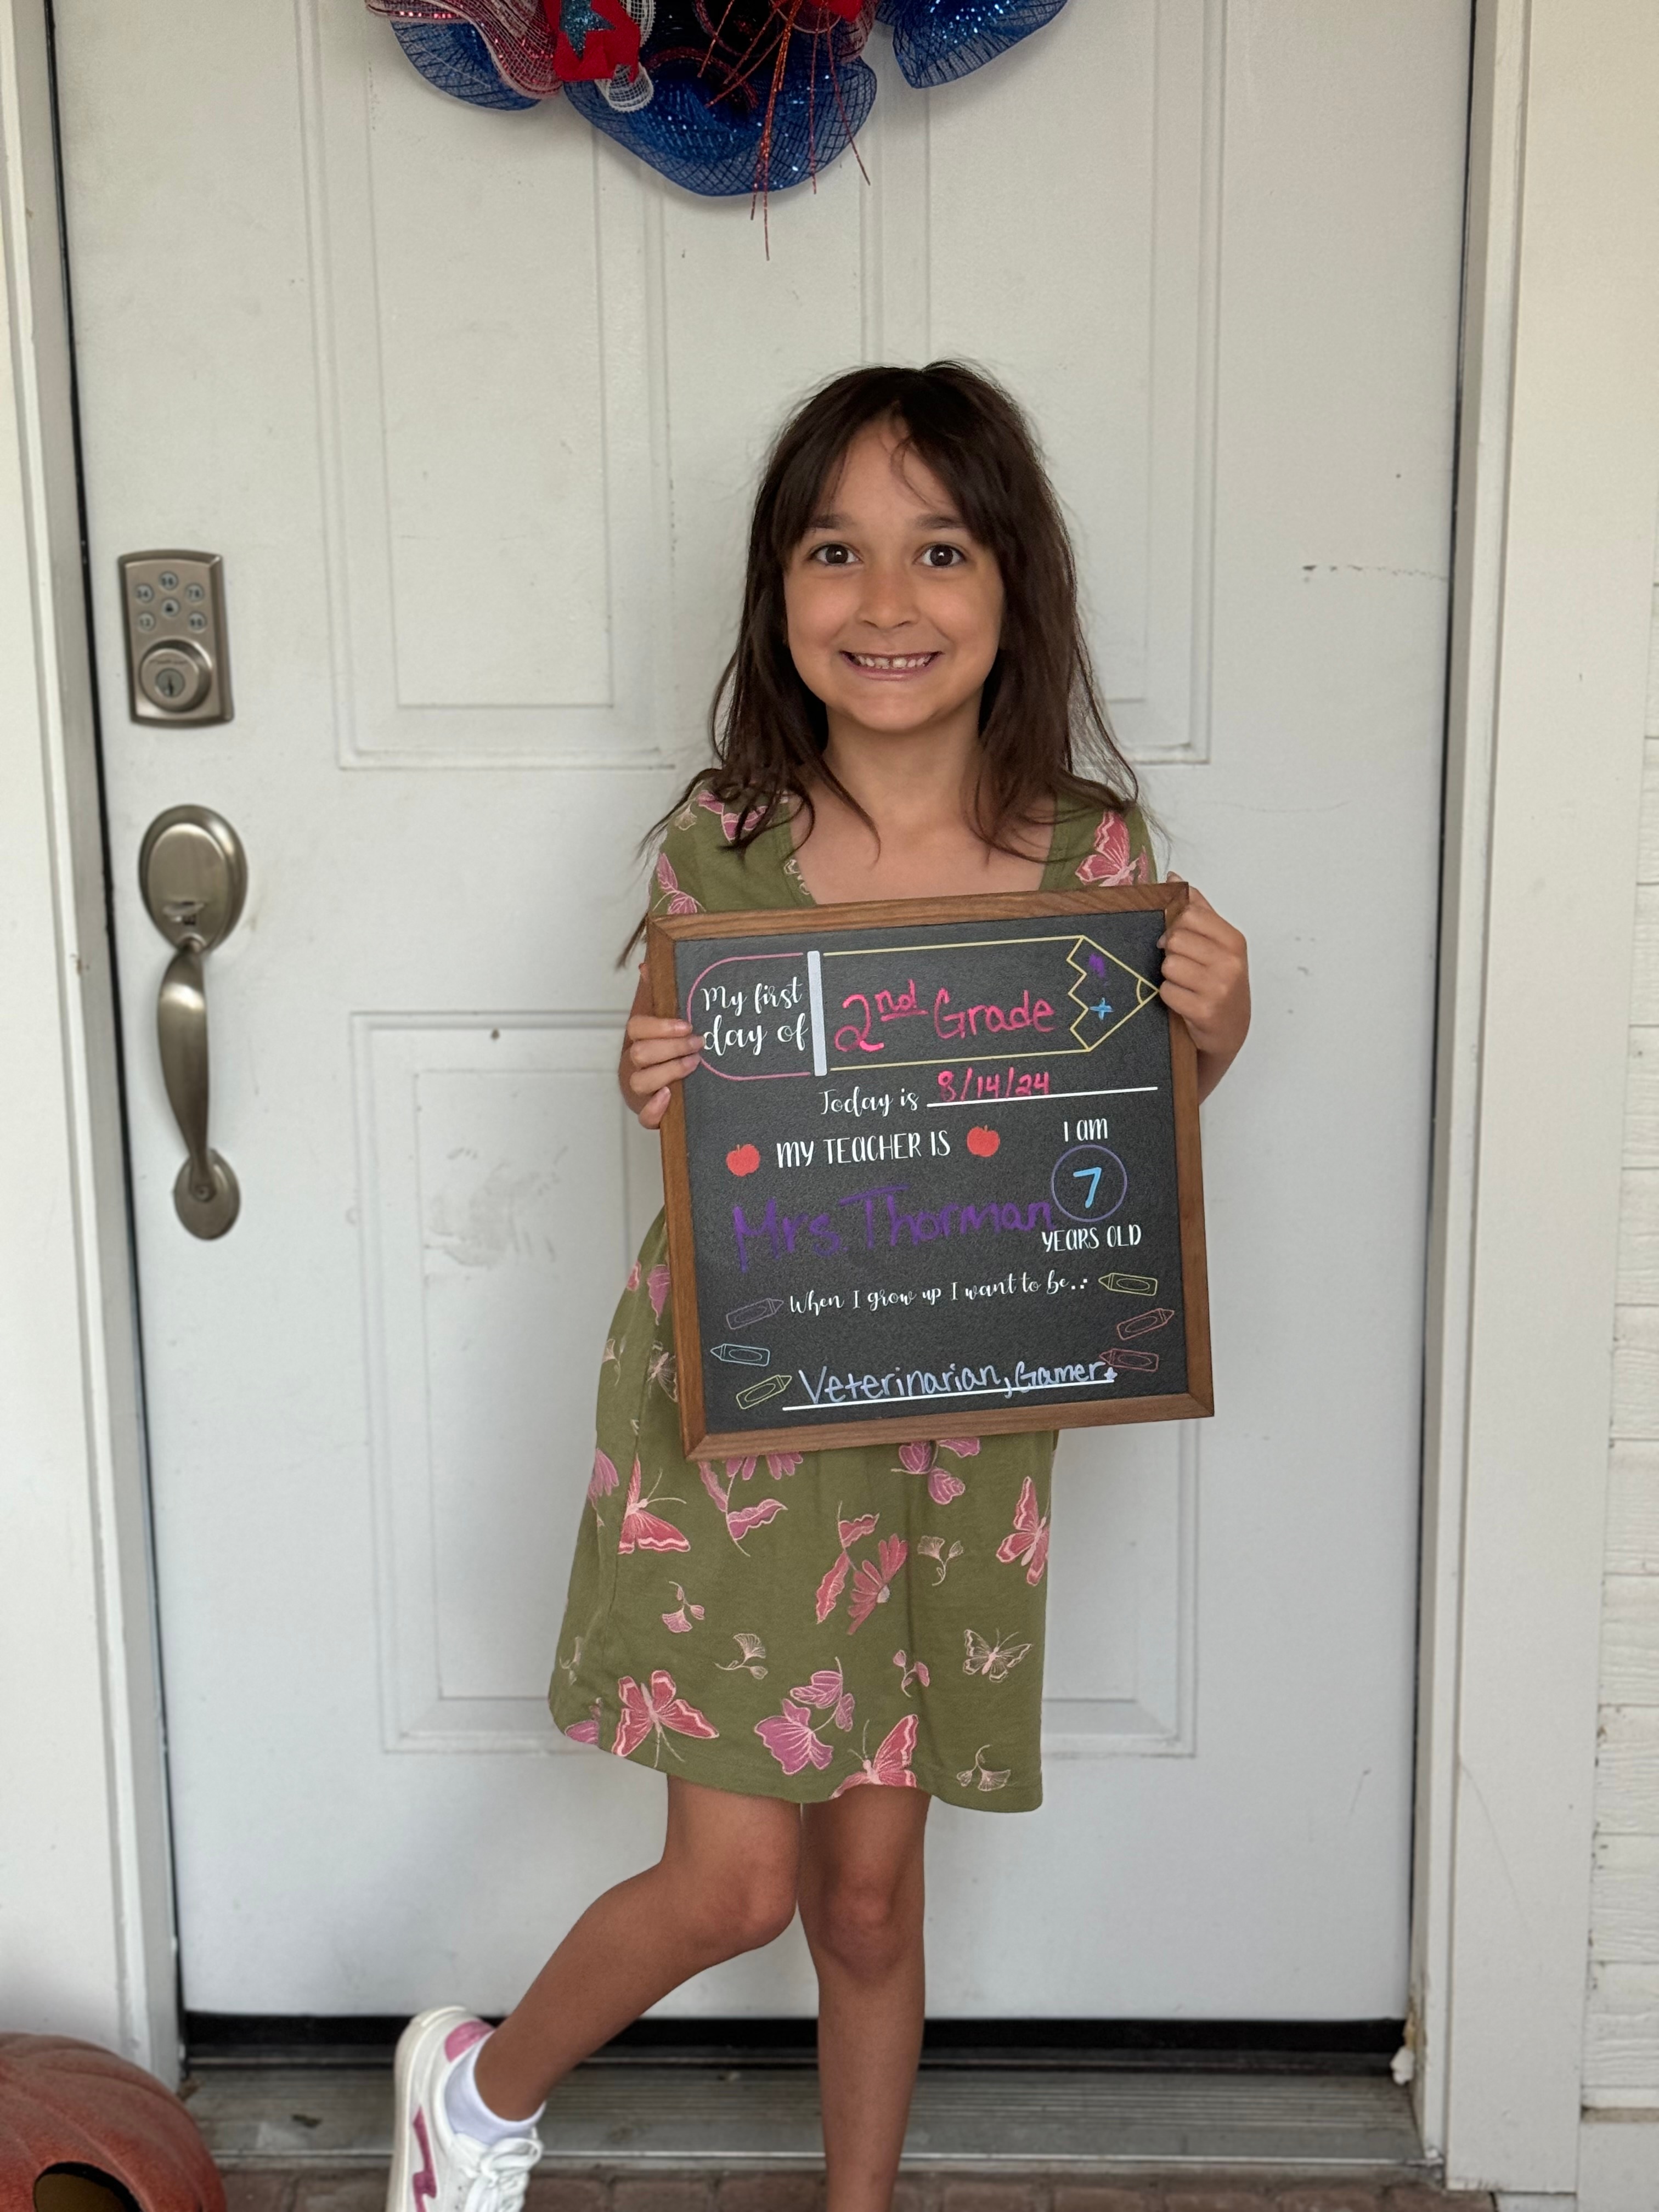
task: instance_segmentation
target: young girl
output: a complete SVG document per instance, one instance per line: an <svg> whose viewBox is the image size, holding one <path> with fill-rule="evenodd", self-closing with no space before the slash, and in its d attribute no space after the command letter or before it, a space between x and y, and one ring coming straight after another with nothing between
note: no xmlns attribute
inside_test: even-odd
<svg viewBox="0 0 1659 2212"><path fill-rule="evenodd" d="M398 2124L389 2212L514 2212L540 2148L533 2125L549 2091L581 2059L695 1973L780 1936L799 1911L819 1980L819 2064L830 2212L887 2212L924 2026L923 1832L931 1800L1003 1813L1037 1807L1051 1432L688 1464L678 1438L672 1286L660 1213L629 1278L601 1361L594 1459L550 1700L566 1734L668 1774L666 1837L661 1861L591 1905L499 2029L449 2007L412 2021L398 2050ZM1152 880L1153 861L1132 774L1107 729L1079 623L1073 560L1058 506L1023 417L999 387L959 365L854 371L823 388L791 421L772 452L755 507L738 646L715 697L714 769L695 777L668 819L650 896L657 915ZM1162 998L1189 1024L1204 1095L1243 1043L1249 1017L1245 943L1195 892L1165 939ZM653 1129L701 1049L688 1022L655 1018L641 979L618 1073L627 1103Z"/></svg>

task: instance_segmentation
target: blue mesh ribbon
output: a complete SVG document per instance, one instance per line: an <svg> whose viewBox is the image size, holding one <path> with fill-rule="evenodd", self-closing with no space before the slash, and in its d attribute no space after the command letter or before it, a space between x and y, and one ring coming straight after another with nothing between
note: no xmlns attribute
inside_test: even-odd
<svg viewBox="0 0 1659 2212"><path fill-rule="evenodd" d="M657 76L650 105L633 113L617 112L595 85L571 84L565 96L591 122L673 183L706 197L727 197L784 190L807 180L844 152L871 112L878 84L873 72L860 59L834 64L821 58L817 67L790 65L773 106L769 144L765 143L766 99L741 112L695 78Z"/></svg>
<svg viewBox="0 0 1659 2212"><path fill-rule="evenodd" d="M977 70L1049 22L1066 3L1066 0L879 0L878 17L891 27L896 60L908 82L918 89L949 83Z"/></svg>
<svg viewBox="0 0 1659 2212"><path fill-rule="evenodd" d="M561 89L552 62L560 28L588 40L630 15L644 34L640 64L600 80L565 84L566 95L588 121L675 184L705 197L737 197L787 190L808 180L844 153L871 112L878 83L859 53L872 14L891 29L896 61L907 81L918 89L947 84L981 67L1053 20L1066 0L368 0L371 9L391 16L401 47L424 78L447 94L483 108L522 109Z"/></svg>
<svg viewBox="0 0 1659 2212"><path fill-rule="evenodd" d="M404 53L426 81L449 95L479 107L499 110L521 110L538 104L534 99L514 88L497 70L482 34L467 22L405 22L393 20L392 28Z"/></svg>

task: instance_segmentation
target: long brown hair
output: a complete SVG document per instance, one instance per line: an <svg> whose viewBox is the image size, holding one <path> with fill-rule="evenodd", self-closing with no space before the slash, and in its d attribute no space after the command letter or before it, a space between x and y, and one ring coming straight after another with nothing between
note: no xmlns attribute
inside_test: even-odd
<svg viewBox="0 0 1659 2212"><path fill-rule="evenodd" d="M1001 646L981 696L981 770L973 799L975 830L988 845L1009 852L1008 832L1049 801L1057 811L1134 805L1139 784L1111 730L1079 616L1075 558L1065 522L1029 424L1015 400L984 373L945 360L920 369L874 366L842 374L823 386L798 409L771 447L753 509L738 643L716 686L708 722L715 765L697 771L645 840L647 844L693 793L704 787L738 814L740 848L771 827L789 799L812 811L811 782L820 781L868 821L826 763L826 710L798 675L787 639L784 574L853 441L868 426L889 422L948 489L969 533L995 556L1006 593Z"/></svg>

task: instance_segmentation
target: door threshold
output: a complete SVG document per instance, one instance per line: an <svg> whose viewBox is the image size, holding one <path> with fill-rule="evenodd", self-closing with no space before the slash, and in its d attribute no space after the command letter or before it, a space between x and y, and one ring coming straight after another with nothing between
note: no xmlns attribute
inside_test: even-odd
<svg viewBox="0 0 1659 2212"><path fill-rule="evenodd" d="M1245 2178L1327 2175L1382 2184L1431 2179L1406 2090L1390 2080L1340 2075L1248 2075L1141 2070L1130 2073L960 2068L921 2073L904 2149L905 2169L1121 2173L1225 2172ZM817 2073L801 2067L633 2067L581 2066L554 2094L541 2123L545 2172L811 2170L822 2166ZM392 2077L385 2068L301 2069L217 2066L185 2083L189 2108L215 2158L224 2166L384 2164L391 2158Z"/></svg>

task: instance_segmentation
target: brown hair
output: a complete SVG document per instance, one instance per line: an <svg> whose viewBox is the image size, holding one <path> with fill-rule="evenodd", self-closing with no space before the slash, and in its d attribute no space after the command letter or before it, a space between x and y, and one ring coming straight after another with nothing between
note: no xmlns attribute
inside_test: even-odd
<svg viewBox="0 0 1659 2212"><path fill-rule="evenodd" d="M873 366L840 374L813 392L782 428L769 453L752 514L738 643L718 682L709 714L714 768L699 770L647 836L647 844L693 793L704 787L738 815L740 848L769 828L789 797L811 809L811 781L818 778L858 813L864 813L825 764L826 710L798 675L787 639L784 573L851 443L866 427L888 422L947 488L970 534L994 555L1005 588L1002 645L981 692L980 732L983 761L974 799L974 827L986 843L1006 852L1008 829L1030 817L1037 803L1123 810L1138 799L1137 779L1113 736L1079 617L1075 559L1063 517L1028 422L1014 399L985 374L947 360L918 369Z"/></svg>

